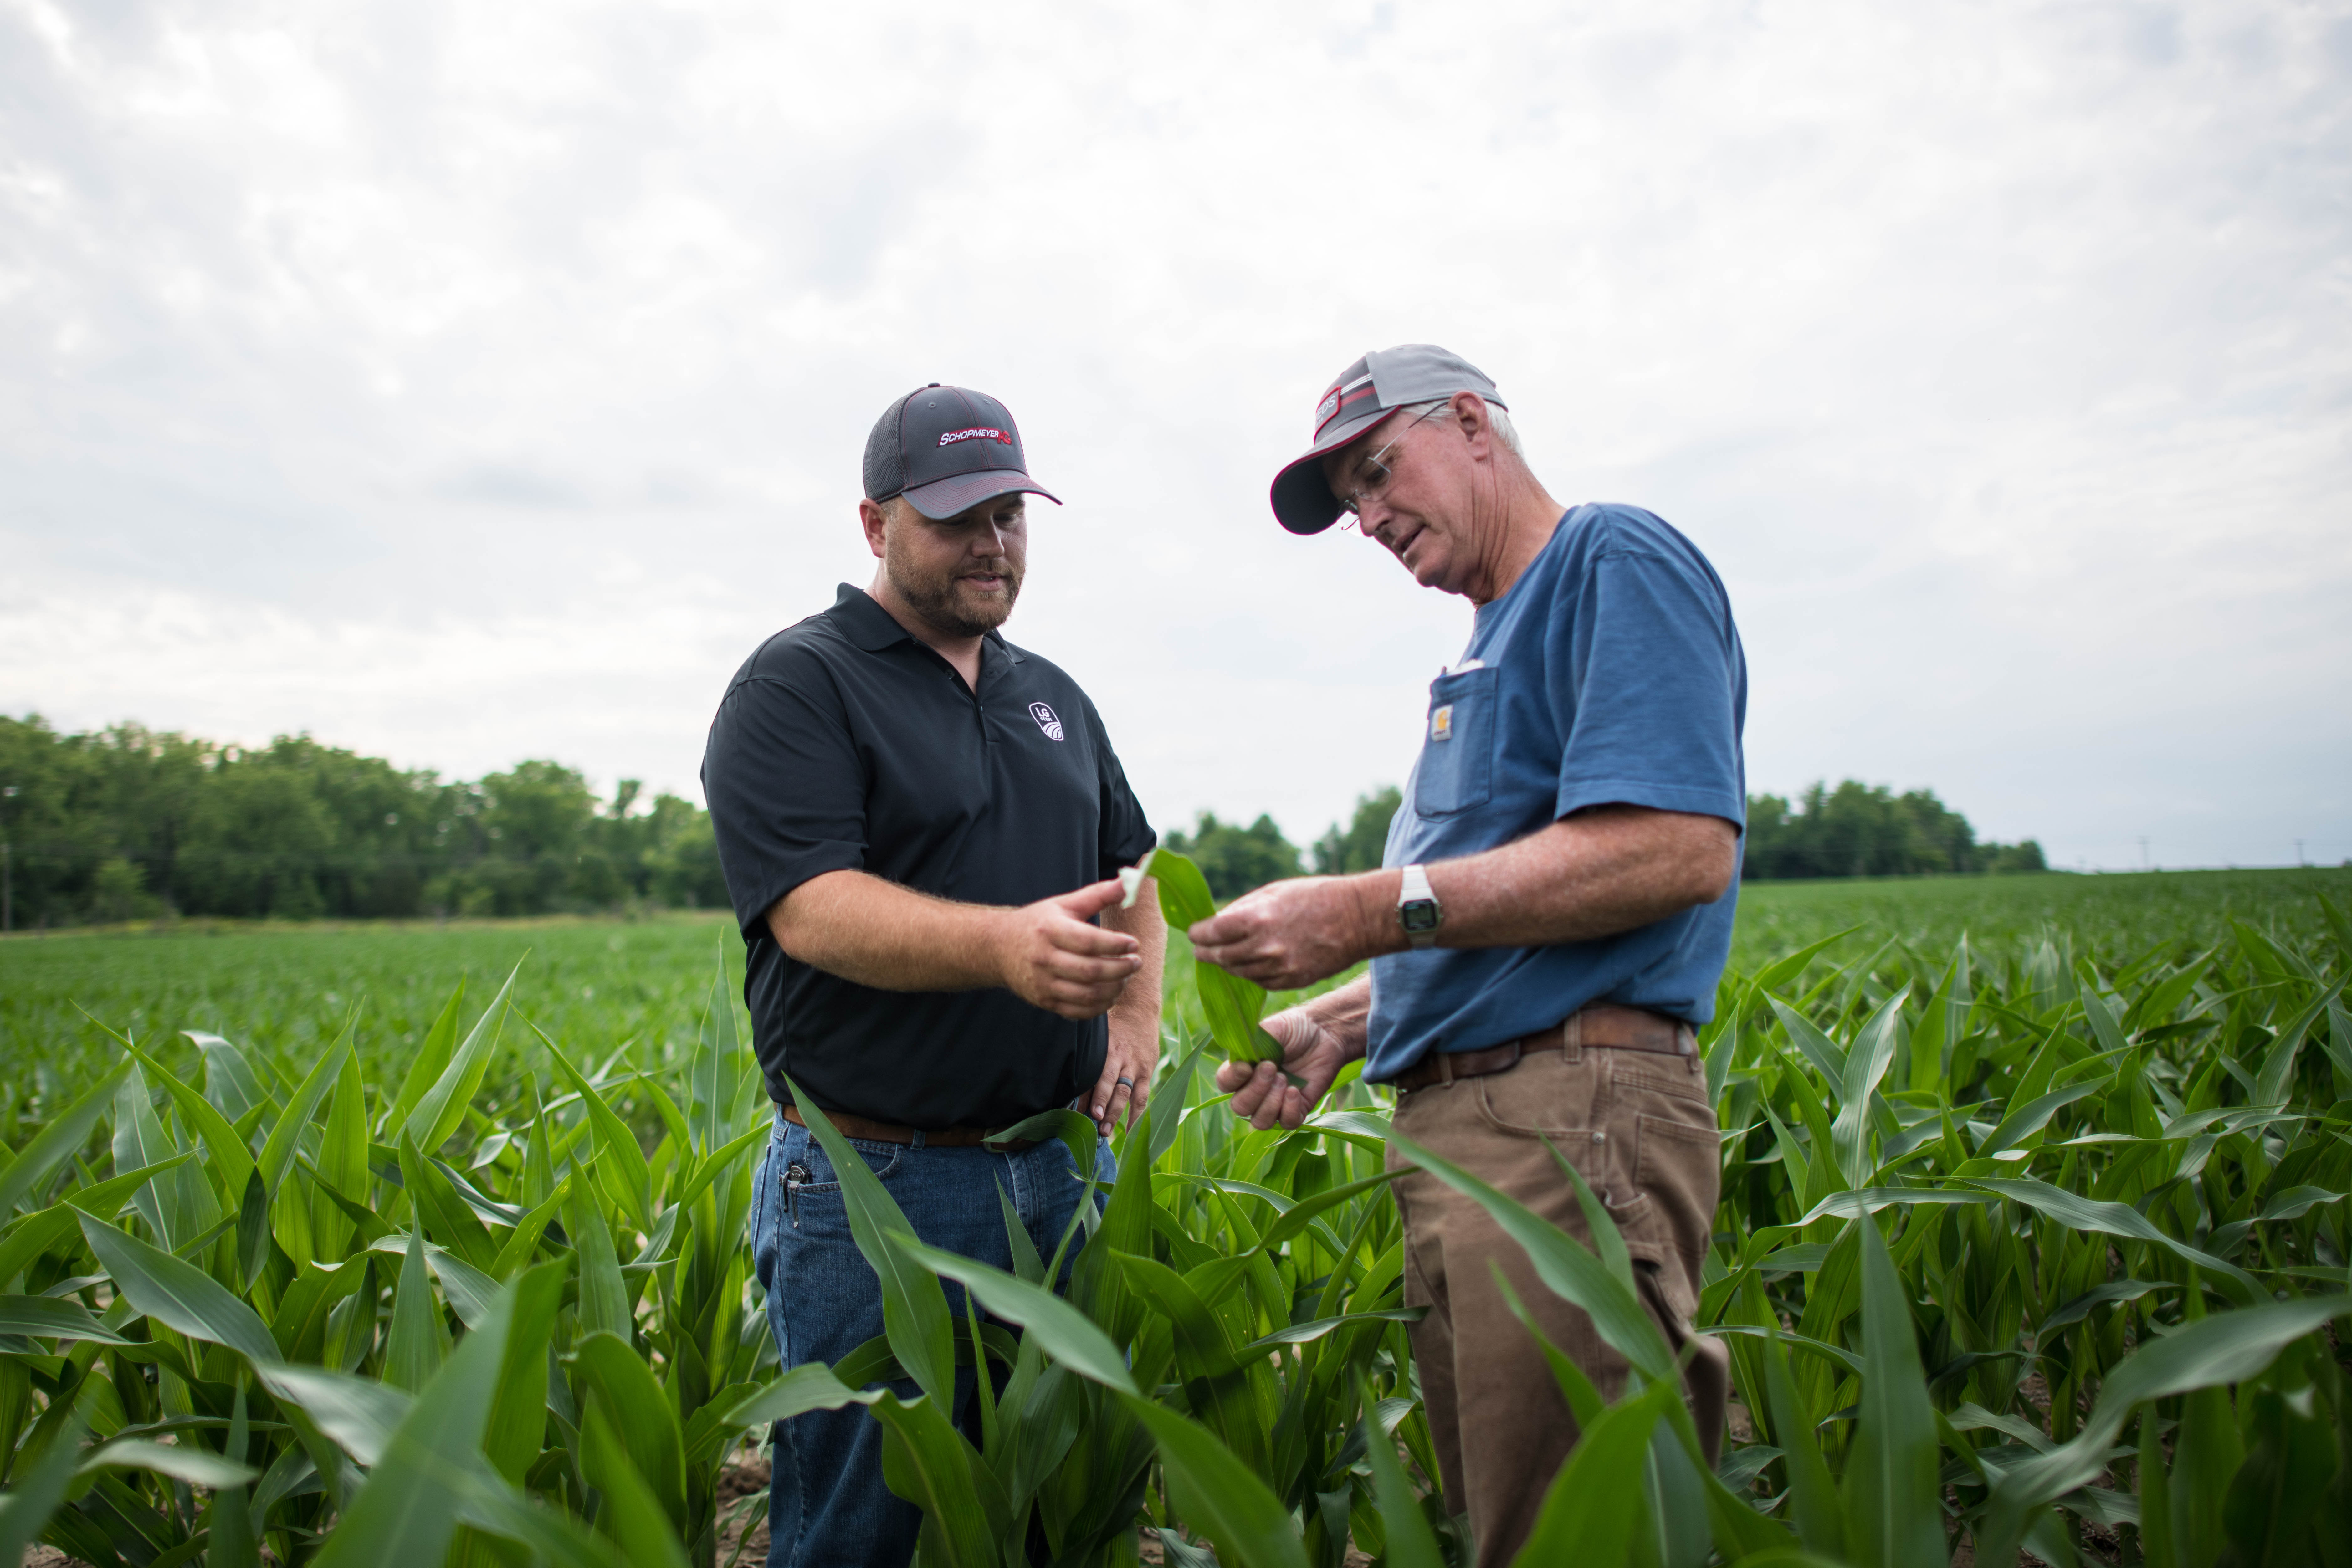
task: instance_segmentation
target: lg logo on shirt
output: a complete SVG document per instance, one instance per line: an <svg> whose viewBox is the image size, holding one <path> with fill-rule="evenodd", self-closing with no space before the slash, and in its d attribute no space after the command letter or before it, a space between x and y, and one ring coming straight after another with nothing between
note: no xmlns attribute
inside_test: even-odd
<svg viewBox="0 0 2352 1568"><path fill-rule="evenodd" d="M1045 735L1055 742L1061 742L1065 740L1064 724L1051 707L1043 701L1035 701L1029 704L1029 711Z"/></svg>

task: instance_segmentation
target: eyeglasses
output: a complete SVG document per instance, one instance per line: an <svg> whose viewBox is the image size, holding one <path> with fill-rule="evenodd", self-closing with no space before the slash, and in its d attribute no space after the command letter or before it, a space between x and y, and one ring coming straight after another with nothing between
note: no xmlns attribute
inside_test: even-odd
<svg viewBox="0 0 2352 1568"><path fill-rule="evenodd" d="M1362 479L1349 490L1337 492L1342 511L1357 518L1360 517L1360 502L1367 498L1376 498L1392 479L1392 470L1384 460L1410 430L1421 423L1451 408L1450 401L1438 403L1410 422L1379 450L1362 460Z"/></svg>

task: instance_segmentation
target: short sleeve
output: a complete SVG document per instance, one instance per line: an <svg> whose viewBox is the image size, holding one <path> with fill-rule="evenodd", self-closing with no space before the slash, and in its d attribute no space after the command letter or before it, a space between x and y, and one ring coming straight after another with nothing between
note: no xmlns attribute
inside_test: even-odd
<svg viewBox="0 0 2352 1568"><path fill-rule="evenodd" d="M822 674L813 672L800 681L761 676L742 680L724 698L710 731L703 770L704 788L730 897L746 937L758 934L769 908L798 886L829 870L863 868L867 851L863 772L838 696Z"/></svg>
<svg viewBox="0 0 2352 1568"><path fill-rule="evenodd" d="M1100 718L1090 700L1084 706L1094 740L1100 795L1097 879L1109 879L1122 868L1135 864L1158 840L1129 784Z"/></svg>
<svg viewBox="0 0 2352 1568"><path fill-rule="evenodd" d="M1645 551L1612 551L1603 553L1553 625L1550 667L1553 705L1564 740L1556 805L1559 817L1591 805L1616 803L1721 817L1744 829L1745 785L1738 733L1742 655L1720 584L1685 563Z"/></svg>

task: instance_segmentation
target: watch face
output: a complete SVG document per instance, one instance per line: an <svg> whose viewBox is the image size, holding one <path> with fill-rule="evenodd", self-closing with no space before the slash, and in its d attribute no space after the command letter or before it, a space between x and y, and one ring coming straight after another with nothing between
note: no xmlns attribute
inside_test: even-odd
<svg viewBox="0 0 2352 1568"><path fill-rule="evenodd" d="M1398 908L1400 924L1406 932L1417 934L1437 930L1441 918L1439 907L1433 900L1416 900L1401 903Z"/></svg>

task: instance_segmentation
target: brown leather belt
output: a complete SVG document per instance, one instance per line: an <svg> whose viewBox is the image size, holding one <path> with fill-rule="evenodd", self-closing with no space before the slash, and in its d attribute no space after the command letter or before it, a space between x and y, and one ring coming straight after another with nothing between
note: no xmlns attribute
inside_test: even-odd
<svg viewBox="0 0 2352 1568"><path fill-rule="evenodd" d="M867 1119L849 1113L828 1113L829 1122L846 1138L912 1146L919 1137L923 1147L965 1147L986 1146L999 1152L1020 1152L1037 1146L1039 1140L1022 1138L1004 1140L997 1137L999 1130L962 1127L917 1132L916 1129ZM807 1125L794 1105L785 1105L781 1111L786 1121L803 1127Z"/></svg>
<svg viewBox="0 0 2352 1568"><path fill-rule="evenodd" d="M1509 1070L1529 1053L1596 1047L1633 1050L1684 1057L1696 1056L1696 1032L1684 1021L1643 1009L1599 1004L1580 1010L1559 1025L1488 1048L1449 1054L1433 1052L1392 1080L1398 1091L1411 1091L1459 1079L1486 1076Z"/></svg>

